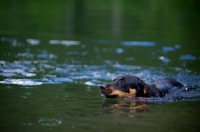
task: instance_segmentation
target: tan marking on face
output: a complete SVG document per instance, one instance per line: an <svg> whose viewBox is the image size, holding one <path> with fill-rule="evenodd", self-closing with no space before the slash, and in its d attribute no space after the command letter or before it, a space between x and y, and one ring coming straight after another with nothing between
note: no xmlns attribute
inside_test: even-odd
<svg viewBox="0 0 200 132"><path fill-rule="evenodd" d="M130 88L129 91L130 91L130 95L133 97L135 97L137 92L136 89L134 89Z"/></svg>
<svg viewBox="0 0 200 132"><path fill-rule="evenodd" d="M117 95L117 98L131 98L136 96L137 91L134 89L130 88L129 91L129 93L120 91L120 90L111 89L112 91L112 93L108 95Z"/></svg>
<svg viewBox="0 0 200 132"><path fill-rule="evenodd" d="M143 88L145 89L143 91L145 95L146 94L148 93L147 88Z"/></svg>
<svg viewBox="0 0 200 132"><path fill-rule="evenodd" d="M105 94L110 95L112 93L112 89L111 88L107 88L105 91Z"/></svg>
<svg viewBox="0 0 200 132"><path fill-rule="evenodd" d="M123 80L125 78L121 77L120 76L119 80Z"/></svg>

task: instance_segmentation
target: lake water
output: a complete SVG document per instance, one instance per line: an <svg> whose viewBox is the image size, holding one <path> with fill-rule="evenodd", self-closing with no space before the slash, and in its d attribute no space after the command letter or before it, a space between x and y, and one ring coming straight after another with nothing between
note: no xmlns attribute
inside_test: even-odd
<svg viewBox="0 0 200 132"><path fill-rule="evenodd" d="M199 24L200 20L198 6L199 2L194 1L182 2L181 0L164 2L157 0L146 2L115 0L117 1L105 1L97 2L64 0L61 2L39 2L33 1L21 2L17 2L13 0L7 1L3 0L0 6L0 95L0 127L1 131L95 131L103 132L114 131L176 131L192 131L199 131L200 112L200 59L199 44L200 40L198 35L200 28ZM99 89L99 85L103 83L111 82L114 77L127 74L135 75L141 78L147 83L151 83L152 80L167 77L172 78L177 80L187 87L194 87L196 90L189 91L186 97L178 101L152 102L148 103L140 102L136 102L129 100L107 99L101 96Z"/></svg>

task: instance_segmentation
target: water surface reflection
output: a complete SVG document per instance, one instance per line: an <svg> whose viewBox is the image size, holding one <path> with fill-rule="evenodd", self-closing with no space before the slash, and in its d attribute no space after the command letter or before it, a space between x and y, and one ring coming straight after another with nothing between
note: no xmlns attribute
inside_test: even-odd
<svg viewBox="0 0 200 132"><path fill-rule="evenodd" d="M176 110L163 109L168 102L180 101L173 106L183 103L179 100L172 100L152 99L143 101L106 99L100 95L99 88L99 84L110 82L114 77L126 74L134 75L143 79L146 83L150 84L152 80L167 77L174 78L185 85L196 89L185 94L178 94L183 97L182 102L189 106L191 112L196 112L200 97L200 81L199 69L197 64L200 62L198 55L192 52L188 53L184 52L188 47L177 44L167 44L163 46L156 42L148 41L88 40L84 40L46 39L48 40L28 38L23 39L19 38L3 37L1 39L0 74L0 92L3 93L0 100L1 107L0 113L5 113L1 116L3 125L13 126L12 124L19 126L18 131L23 126L27 126L39 129L57 130L57 128L63 130L75 130L88 131L89 129L98 131L115 130L117 127L123 131L125 129L139 129L151 126L152 130L159 125L159 130L167 126L166 131L169 128L176 128L173 122L165 126L166 121L169 122L174 118L179 118L183 115L176 116ZM196 121L195 117L192 115L187 118L192 122ZM163 116L166 120L159 118L164 113L160 109L164 110L168 116ZM184 116L188 114L188 109L182 109ZM195 101L194 105L187 104L187 101ZM193 124L189 124L189 128L193 130ZM198 49L190 47L191 49L198 50ZM180 125L177 119L176 124ZM194 123L194 127L199 126ZM44 126L48 128L41 128Z"/></svg>
<svg viewBox="0 0 200 132"><path fill-rule="evenodd" d="M102 104L102 111L101 111L103 115L106 114L112 114L118 117L126 117L137 118L137 113L135 112L147 112L148 110L148 104L144 102L129 101L123 100L104 100L104 102Z"/></svg>
<svg viewBox="0 0 200 132"><path fill-rule="evenodd" d="M82 131L99 131L103 132L110 131L160 131L199 131L199 112L200 74L199 29L200 31L199 2L196 0L185 1L179 0L173 0L163 1L159 0L145 1L128 0L96 1L69 0L59 1L38 1L30 0L26 1L6 0L1 0L0 9L0 92L0 125L1 131ZM135 75L143 79L146 83L150 84L152 80L167 77L173 78L184 84L187 88L191 86L197 88L193 91L189 91L189 94L181 94L188 98L177 102L159 101L161 102L148 103L147 109L145 103L125 100L107 100L100 95L99 88L99 84L110 82L113 78L125 74Z"/></svg>

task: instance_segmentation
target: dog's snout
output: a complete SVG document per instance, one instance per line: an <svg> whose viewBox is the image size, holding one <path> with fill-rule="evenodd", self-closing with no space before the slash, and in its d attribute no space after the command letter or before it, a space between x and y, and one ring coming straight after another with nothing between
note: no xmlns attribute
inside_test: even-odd
<svg viewBox="0 0 200 132"><path fill-rule="evenodd" d="M106 85L100 85L100 89L104 90L105 88L106 90Z"/></svg>

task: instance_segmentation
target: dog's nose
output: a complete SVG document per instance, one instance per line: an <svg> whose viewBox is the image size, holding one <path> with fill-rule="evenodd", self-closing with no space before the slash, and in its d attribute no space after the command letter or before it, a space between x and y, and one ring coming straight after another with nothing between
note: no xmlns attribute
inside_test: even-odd
<svg viewBox="0 0 200 132"><path fill-rule="evenodd" d="M104 85L101 85L99 86L101 90L102 90L106 89L106 85L102 84Z"/></svg>

